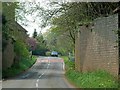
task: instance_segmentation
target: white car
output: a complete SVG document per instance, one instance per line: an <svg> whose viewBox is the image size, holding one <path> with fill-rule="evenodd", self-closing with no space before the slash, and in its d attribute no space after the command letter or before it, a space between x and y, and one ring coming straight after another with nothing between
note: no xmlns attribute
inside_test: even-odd
<svg viewBox="0 0 120 90"><path fill-rule="evenodd" d="M51 56L55 56L58 57L58 52L54 51L52 51L51 54Z"/></svg>

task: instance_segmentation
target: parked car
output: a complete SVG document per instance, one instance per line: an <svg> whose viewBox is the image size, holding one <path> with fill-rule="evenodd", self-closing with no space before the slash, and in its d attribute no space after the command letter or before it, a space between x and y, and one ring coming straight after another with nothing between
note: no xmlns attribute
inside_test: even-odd
<svg viewBox="0 0 120 90"><path fill-rule="evenodd" d="M51 56L55 56L58 57L58 52L54 51L52 51L51 54Z"/></svg>

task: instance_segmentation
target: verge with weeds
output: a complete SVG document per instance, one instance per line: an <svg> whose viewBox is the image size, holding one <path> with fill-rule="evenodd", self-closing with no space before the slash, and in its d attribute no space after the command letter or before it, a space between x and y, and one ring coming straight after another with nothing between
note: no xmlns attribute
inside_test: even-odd
<svg viewBox="0 0 120 90"><path fill-rule="evenodd" d="M74 70L75 65L74 62L67 60L69 59L65 56L61 57L63 58L66 66L66 71L65 75L70 82L74 83L77 87L82 88L118 88L118 83L116 78L109 73L103 70L99 70L91 72L83 72L85 73L78 72Z"/></svg>
<svg viewBox="0 0 120 90"><path fill-rule="evenodd" d="M9 68L5 70L3 70L2 75L3 78L7 78L15 76L18 74L19 74L24 71L30 68L36 61L37 57L36 56L32 56L32 59L28 58L30 59L21 59L19 65L15 65L10 68Z"/></svg>

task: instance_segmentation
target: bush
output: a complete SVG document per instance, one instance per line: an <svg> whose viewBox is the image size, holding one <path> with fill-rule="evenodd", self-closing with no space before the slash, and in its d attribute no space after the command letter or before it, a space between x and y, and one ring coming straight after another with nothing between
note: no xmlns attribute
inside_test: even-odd
<svg viewBox="0 0 120 90"><path fill-rule="evenodd" d="M46 54L46 56L51 56L51 52L49 51L47 51Z"/></svg>
<svg viewBox="0 0 120 90"><path fill-rule="evenodd" d="M64 59L65 65L66 70L73 69L74 71L75 67L75 62L69 60L69 57L64 56L60 56Z"/></svg>
<svg viewBox="0 0 120 90"><path fill-rule="evenodd" d="M27 46L25 45L26 44L20 41L16 41L14 44L14 50L17 55L18 56L22 58L29 58L30 53L29 52L27 49Z"/></svg>
<svg viewBox="0 0 120 90"><path fill-rule="evenodd" d="M72 70L68 70L66 73L66 77L67 75L68 79L74 83L75 83L75 85L81 88L117 88L118 86L117 80L111 75L107 72L103 70L99 70L91 72L87 72L83 73L74 71L76 70L70 69Z"/></svg>
<svg viewBox="0 0 120 90"><path fill-rule="evenodd" d="M17 65L19 65L19 68L17 68L16 69L16 64L12 66L12 67L2 71L2 78L6 78L15 76L20 73L31 67L35 62L37 57L33 56L31 61L31 59L21 59L19 63Z"/></svg>
<svg viewBox="0 0 120 90"><path fill-rule="evenodd" d="M47 51L49 50L45 47L41 45L42 46L36 45L38 46L34 49L36 50L33 50L32 54L35 55L45 56L46 55L46 51Z"/></svg>

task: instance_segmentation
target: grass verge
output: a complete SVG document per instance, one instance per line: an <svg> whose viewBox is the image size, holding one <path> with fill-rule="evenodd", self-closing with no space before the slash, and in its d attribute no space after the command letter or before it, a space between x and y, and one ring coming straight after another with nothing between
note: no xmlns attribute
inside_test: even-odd
<svg viewBox="0 0 120 90"><path fill-rule="evenodd" d="M83 73L75 71L74 68L75 67L74 62L69 61L67 57L66 56L62 56L62 57L64 60L66 68L66 72L65 75L70 82L72 82L76 86L80 88L118 88L118 83L115 77L114 77L107 72L103 70L99 70L91 72L87 72Z"/></svg>
<svg viewBox="0 0 120 90"><path fill-rule="evenodd" d="M24 59L20 60L19 64L17 64L13 66L12 67L2 71L2 78L7 78L15 76L18 74L19 74L24 71L30 68L36 61L37 57L35 56L33 56L32 59Z"/></svg>

